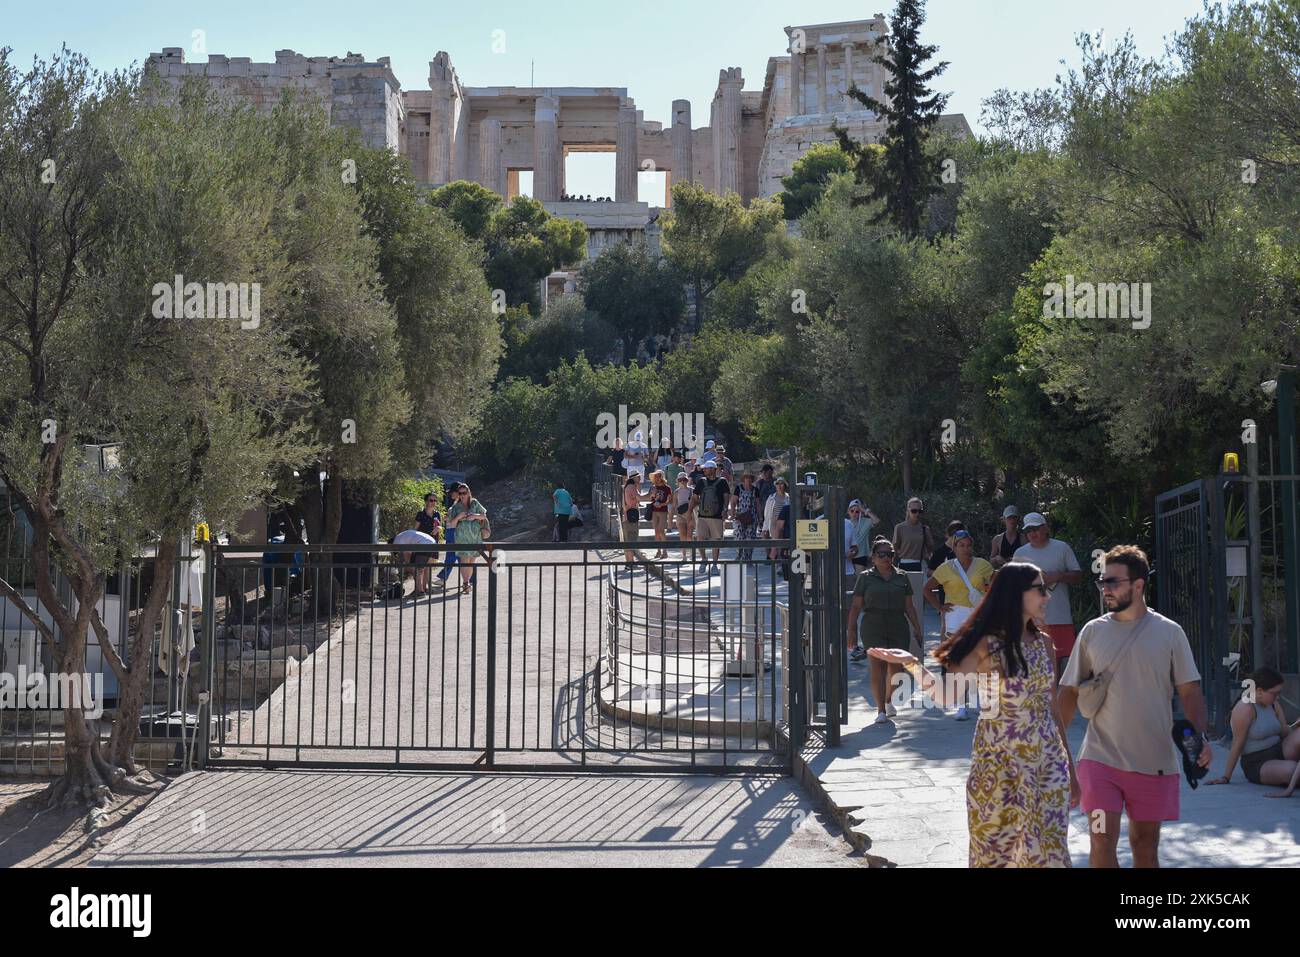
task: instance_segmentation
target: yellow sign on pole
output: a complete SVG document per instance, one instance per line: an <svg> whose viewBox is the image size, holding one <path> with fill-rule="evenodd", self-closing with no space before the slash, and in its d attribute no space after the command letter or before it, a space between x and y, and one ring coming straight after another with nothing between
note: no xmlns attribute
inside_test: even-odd
<svg viewBox="0 0 1300 957"><path fill-rule="evenodd" d="M806 550L824 550L829 548L829 523L825 520L797 520L796 525L796 547Z"/></svg>

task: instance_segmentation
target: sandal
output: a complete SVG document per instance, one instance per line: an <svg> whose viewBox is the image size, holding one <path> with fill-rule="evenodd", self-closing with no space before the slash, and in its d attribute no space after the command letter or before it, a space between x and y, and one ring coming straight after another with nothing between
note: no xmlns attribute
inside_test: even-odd
<svg viewBox="0 0 1300 957"><path fill-rule="evenodd" d="M472 591L472 583L464 583L461 588L461 594L470 594Z"/></svg>

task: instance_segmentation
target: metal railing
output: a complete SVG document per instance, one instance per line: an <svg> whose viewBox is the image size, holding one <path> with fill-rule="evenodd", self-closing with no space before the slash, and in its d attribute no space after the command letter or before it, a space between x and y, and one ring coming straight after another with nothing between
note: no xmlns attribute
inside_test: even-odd
<svg viewBox="0 0 1300 957"><path fill-rule="evenodd" d="M772 745L784 675L778 606L780 560L739 561L724 555L707 577L683 559L656 563L680 584L670 588L641 563L625 568L622 541L459 545L456 565L434 546L267 546L267 554L299 555L296 563L269 562L260 550L215 546L211 574L213 592L242 596L245 613L259 619L268 601L276 608L255 648L235 640L214 620L204 643L203 672L215 721L200 758L209 764L682 770L789 770ZM447 586L416 596L413 585L448 572ZM729 540L690 544L732 550L737 544ZM746 547L788 546L789 542L746 542ZM467 591L456 582L471 574Z"/></svg>

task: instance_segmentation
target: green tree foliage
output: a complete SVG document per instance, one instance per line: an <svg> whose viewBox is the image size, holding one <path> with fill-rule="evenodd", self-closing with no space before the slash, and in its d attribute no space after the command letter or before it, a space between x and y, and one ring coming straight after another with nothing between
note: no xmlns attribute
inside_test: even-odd
<svg viewBox="0 0 1300 957"><path fill-rule="evenodd" d="M457 181L432 191L429 202L447 213L470 238L481 241L484 247L487 280L491 289L503 291L507 306L526 305L534 316L540 312L539 281L555 269L572 267L582 262L586 252L586 228L580 221L551 217L539 201L519 195L507 206L496 193L477 184Z"/></svg>
<svg viewBox="0 0 1300 957"><path fill-rule="evenodd" d="M296 209L284 202L278 142L254 114L218 103L192 85L171 101L141 97L136 76L96 77L82 57L65 52L19 76L0 52L0 277L0 479L31 527L31 576L39 602L55 620L56 634L9 582L0 579L0 591L28 615L62 672L84 673L87 632L93 628L122 689L108 754L78 707L65 709L66 774L52 787L51 800L104 802L134 766L131 759L159 610L178 543L198 515L225 526L272 493L273 474L309 460L314 451L307 414L315 395L285 318L292 314L317 250L284 241ZM97 609L108 572L146 544L157 544L157 570L124 657L110 641ZM186 302L165 304L159 290L170 290L177 273L186 281L260 283L258 321L185 315ZM119 444L121 465L105 475L81 453L91 443ZM70 585L71 601L54 586L56 569Z"/></svg>
<svg viewBox="0 0 1300 957"><path fill-rule="evenodd" d="M796 220L817 203L825 191L829 180L834 174L853 171L853 158L836 143L816 143L794 163L791 174L782 178L783 193L777 195L782 204L785 220Z"/></svg>
<svg viewBox="0 0 1300 957"><path fill-rule="evenodd" d="M864 93L854 85L848 95L885 118L887 126L883 154L878 165L872 163L864 149L852 143L842 129L834 127L841 148L855 159L860 183L871 185L870 199L885 204L876 214L878 220L889 219L904 236L915 236L921 231L929 198L939 190L939 159L925 149L926 139L942 114L949 95L933 93L928 84L944 72L949 63L940 62L926 68L938 47L921 43L919 34L925 19L924 0L899 0L891 19L887 53L872 58L887 71L884 102Z"/></svg>
<svg viewBox="0 0 1300 957"><path fill-rule="evenodd" d="M587 307L597 313L609 328L615 331L623 344L623 360L625 364L635 361L639 345L651 337L671 335L677 327L686 304L680 277L669 263L649 252L643 244L621 243L605 250L582 271L580 289Z"/></svg>
<svg viewBox="0 0 1300 957"><path fill-rule="evenodd" d="M722 282L740 280L749 269L771 251L780 247L785 239L782 207L777 200L754 200L746 207L735 192L719 197L697 183L680 183L673 187L672 207L663 225L663 243L666 259L693 288L695 303L694 330L699 331L707 314L706 302Z"/></svg>
<svg viewBox="0 0 1300 957"><path fill-rule="evenodd" d="M620 403L641 411L663 409L664 391L655 366L592 365L584 355L553 368L544 386L522 379L510 379L496 386L472 445L473 455L489 474L503 474L525 467L530 478L541 484L562 482L572 490L589 488L601 414L617 415Z"/></svg>
<svg viewBox="0 0 1300 957"><path fill-rule="evenodd" d="M448 184L429 193L429 204L446 212L461 228L469 238L485 242L493 218L505 204L498 193L478 183L460 180Z"/></svg>
<svg viewBox="0 0 1300 957"><path fill-rule="evenodd" d="M593 362L604 363L620 349L620 340L615 331L599 316L586 307L580 295L569 294L552 301L540 317L532 318L524 309L508 311L512 319L507 337L507 352L500 371L500 378L523 377L538 383L544 383L550 371L566 360L583 353Z"/></svg>

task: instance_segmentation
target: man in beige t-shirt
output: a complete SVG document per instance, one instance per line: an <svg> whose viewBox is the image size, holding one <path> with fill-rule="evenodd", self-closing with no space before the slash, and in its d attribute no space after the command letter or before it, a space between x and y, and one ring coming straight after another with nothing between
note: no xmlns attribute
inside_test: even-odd
<svg viewBox="0 0 1300 957"><path fill-rule="evenodd" d="M1116 867L1121 812L1128 812L1130 842L1136 867L1157 867L1160 822L1179 818L1180 760L1173 742L1172 698L1176 689L1187 717L1202 737L1201 767L1210 764L1206 709L1197 666L1185 633L1177 623L1147 608L1144 593L1150 569L1144 552L1133 546L1118 546L1106 554L1102 586L1108 614L1087 623L1080 634L1061 678L1058 697L1063 725L1068 727L1074 716L1080 682L1102 672L1111 674L1104 703L1089 723L1076 765L1083 810L1089 816L1091 837L1090 866Z"/></svg>

